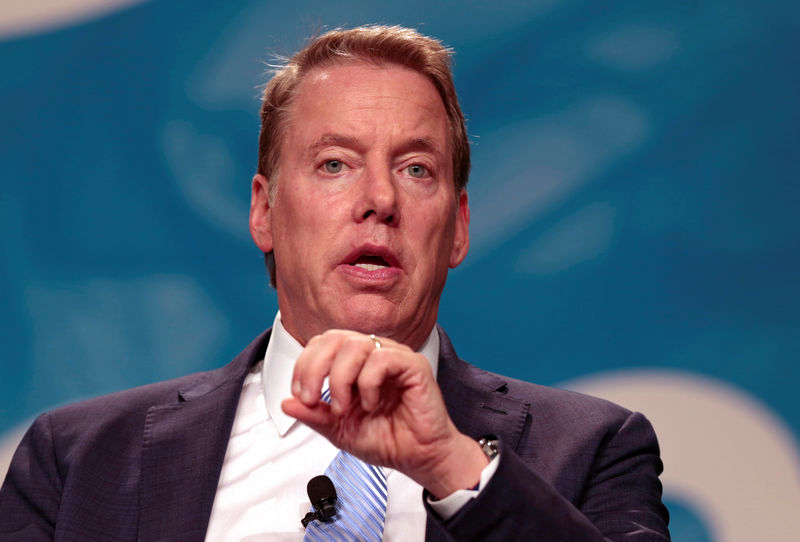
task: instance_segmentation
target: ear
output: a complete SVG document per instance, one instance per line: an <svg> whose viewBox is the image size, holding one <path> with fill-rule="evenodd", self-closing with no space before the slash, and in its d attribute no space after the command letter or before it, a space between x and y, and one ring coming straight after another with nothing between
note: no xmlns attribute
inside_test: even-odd
<svg viewBox="0 0 800 542"><path fill-rule="evenodd" d="M458 199L458 206L455 227L454 242L449 261L449 267L454 268L458 266L466 256L469 248L469 231L470 213L467 193L466 189L462 189Z"/></svg>
<svg viewBox="0 0 800 542"><path fill-rule="evenodd" d="M249 225L252 238L261 251L265 253L269 252L273 250L273 241L271 227L271 208L269 200L269 182L267 178L260 174L256 174L253 178L252 183Z"/></svg>

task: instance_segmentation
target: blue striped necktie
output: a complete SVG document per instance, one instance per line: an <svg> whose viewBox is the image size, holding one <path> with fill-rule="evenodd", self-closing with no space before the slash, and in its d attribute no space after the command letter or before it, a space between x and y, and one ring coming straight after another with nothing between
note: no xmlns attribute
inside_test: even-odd
<svg viewBox="0 0 800 542"><path fill-rule="evenodd" d="M382 467L367 464L346 451L340 451L324 472L332 481L337 493L336 513L331 520L325 522L318 520L312 521L306 529L304 542L326 542L330 541L345 542L380 542L382 538L387 500L387 482ZM326 390L322 395L323 401L330 402L330 391Z"/></svg>

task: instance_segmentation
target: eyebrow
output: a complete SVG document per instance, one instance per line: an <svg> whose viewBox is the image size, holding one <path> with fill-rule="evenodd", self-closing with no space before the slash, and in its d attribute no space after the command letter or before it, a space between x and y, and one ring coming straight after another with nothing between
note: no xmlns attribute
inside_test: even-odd
<svg viewBox="0 0 800 542"><path fill-rule="evenodd" d="M325 133L314 143L309 147L309 151L315 152L321 148L332 145L353 148L358 148L361 146L355 137L341 134L331 133Z"/></svg>
<svg viewBox="0 0 800 542"><path fill-rule="evenodd" d="M427 137L420 138L415 138L402 145L398 150L402 152L417 151L430 153L438 157L442 154L432 139Z"/></svg>

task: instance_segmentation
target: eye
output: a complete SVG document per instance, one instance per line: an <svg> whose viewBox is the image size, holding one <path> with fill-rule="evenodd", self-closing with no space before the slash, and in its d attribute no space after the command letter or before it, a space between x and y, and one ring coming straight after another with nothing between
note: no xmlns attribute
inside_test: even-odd
<svg viewBox="0 0 800 542"><path fill-rule="evenodd" d="M419 164L412 164L406 168L410 176L414 178L422 178L428 175L427 169L423 166Z"/></svg>
<svg viewBox="0 0 800 542"><path fill-rule="evenodd" d="M327 173L335 174L341 172L344 166L342 162L338 160L328 160L322 165Z"/></svg>

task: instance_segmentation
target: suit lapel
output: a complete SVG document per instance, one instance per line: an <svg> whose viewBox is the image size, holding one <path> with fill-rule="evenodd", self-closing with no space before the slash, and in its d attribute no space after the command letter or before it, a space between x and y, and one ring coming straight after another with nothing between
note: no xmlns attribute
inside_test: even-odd
<svg viewBox="0 0 800 542"><path fill-rule="evenodd" d="M508 380L495 374L484 371L466 363L458 358L449 339L440 327L440 353L437 379L450 416L457 428L462 432L476 439L491 434L495 435L504 441L505 446L516 449L526 423L531 403L509 394Z"/></svg>
<svg viewBox="0 0 800 542"><path fill-rule="evenodd" d="M219 477L245 376L249 368L262 357L269 336L269 331L259 337L229 365L189 388L179 391L177 402L150 407L144 427L139 499L139 541L200 541L204 540Z"/></svg>
<svg viewBox="0 0 800 542"><path fill-rule="evenodd" d="M510 396L507 381L498 375L486 372L466 363L457 356L451 342L439 326L440 346L439 361L437 378L449 415L458 429L465 434L475 439L492 434L500 438L509 449L516 449L528 419L530 406L528 402ZM452 540L445 530L429 516L426 525L426 542L447 542Z"/></svg>

